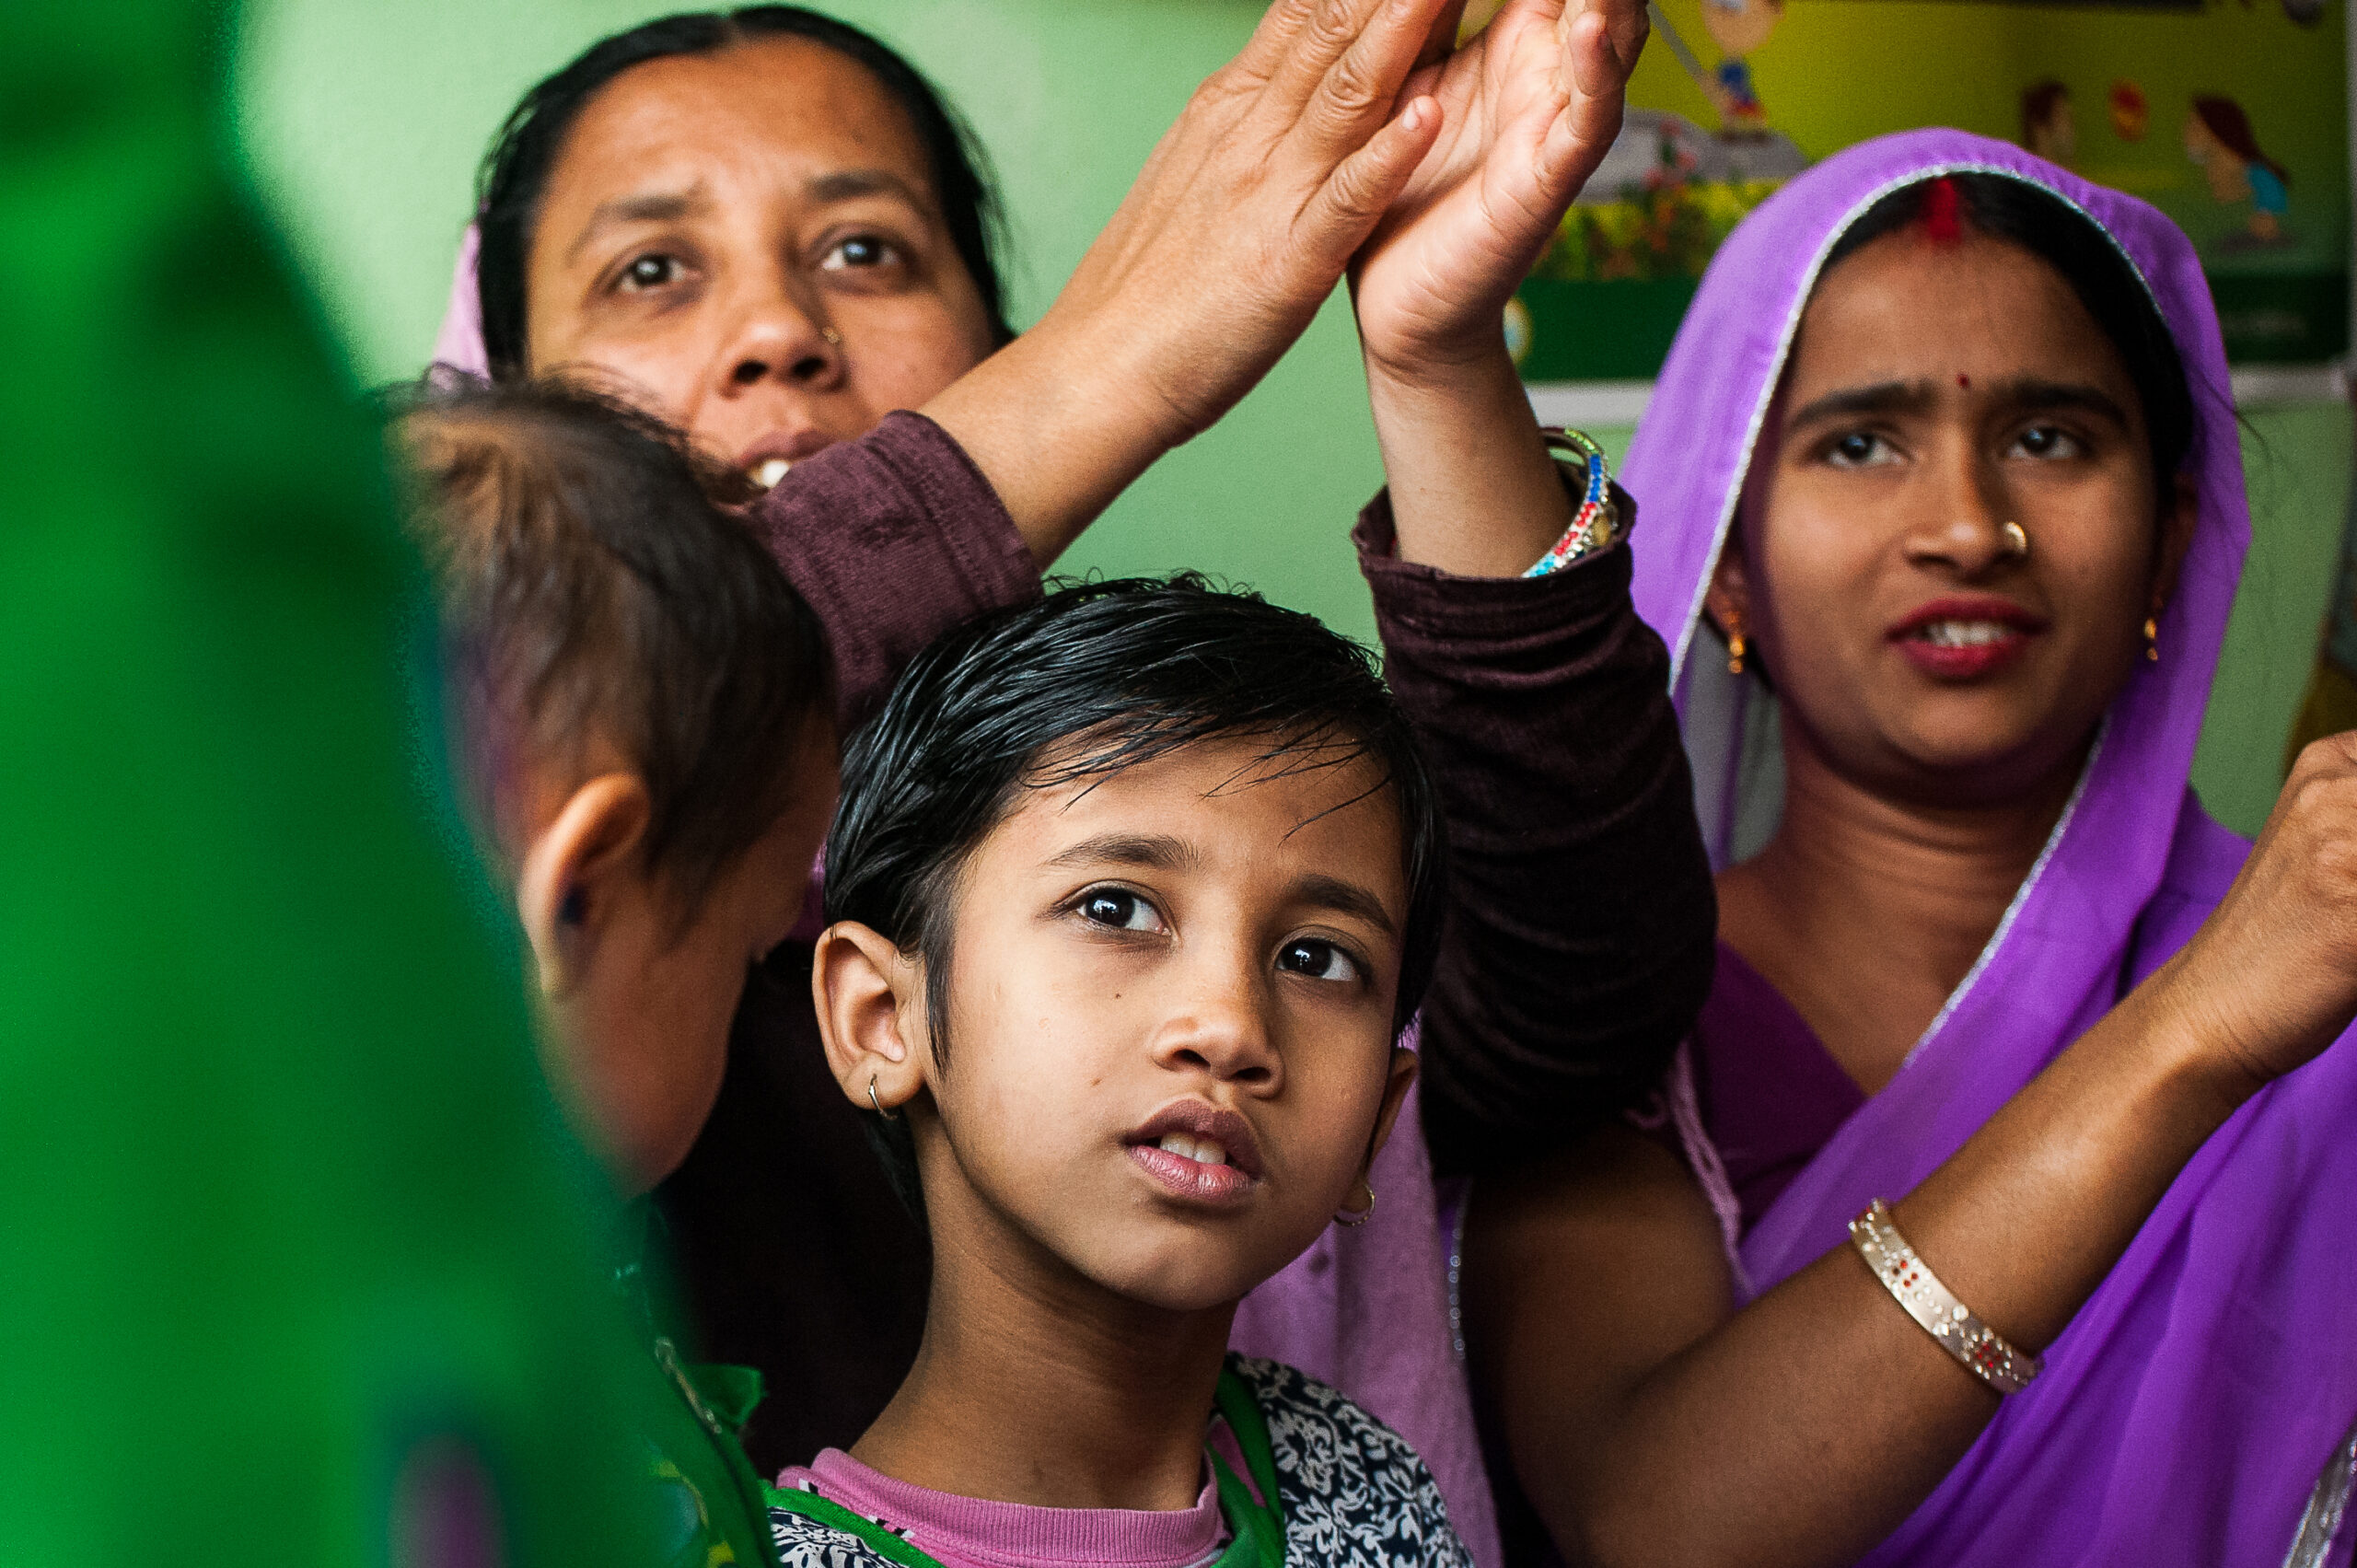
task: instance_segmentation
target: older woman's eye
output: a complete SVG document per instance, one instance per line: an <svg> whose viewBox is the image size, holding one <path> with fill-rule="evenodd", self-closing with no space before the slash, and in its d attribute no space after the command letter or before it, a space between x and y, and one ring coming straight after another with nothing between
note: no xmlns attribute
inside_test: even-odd
<svg viewBox="0 0 2357 1568"><path fill-rule="evenodd" d="M842 238L828 249L819 261L822 270L834 271L867 270L880 268L900 259L897 247L877 236L859 235Z"/></svg>
<svg viewBox="0 0 2357 1568"><path fill-rule="evenodd" d="M1361 978L1361 967L1347 952L1332 942L1312 938L1299 938L1285 944L1277 954L1277 967L1281 971L1296 974L1311 979L1337 981L1353 981Z"/></svg>
<svg viewBox="0 0 2357 1568"><path fill-rule="evenodd" d="M625 265L616 282L616 287L622 292L642 292L665 286L676 281L680 272L680 262L677 257L660 253L649 253L633 258Z"/></svg>
<svg viewBox="0 0 2357 1568"><path fill-rule="evenodd" d="M1826 449L1826 461L1838 468L1856 468L1880 465L1897 460L1897 452L1883 436L1874 432L1853 431L1836 437Z"/></svg>
<svg viewBox="0 0 2357 1568"><path fill-rule="evenodd" d="M1158 912L1144 897L1129 889L1110 887L1092 889L1083 894L1077 904L1077 913L1091 923L1115 929L1153 933L1164 929Z"/></svg>
<svg viewBox="0 0 2357 1568"><path fill-rule="evenodd" d="M2025 430L2015 438L2014 448L2024 455L2035 459L2061 459L2076 458L2084 455L2084 447L2076 437L2061 428L2049 425L2037 425Z"/></svg>

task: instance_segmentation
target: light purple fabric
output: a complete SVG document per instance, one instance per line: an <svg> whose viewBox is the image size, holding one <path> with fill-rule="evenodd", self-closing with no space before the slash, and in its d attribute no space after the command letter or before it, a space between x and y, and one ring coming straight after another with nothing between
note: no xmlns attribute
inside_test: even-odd
<svg viewBox="0 0 2357 1568"><path fill-rule="evenodd" d="M1370 1175L1380 1197L1374 1216L1364 1227L1328 1229L1306 1254L1248 1295L1240 1307L1230 1345L1244 1355L1285 1362L1344 1393L1406 1439L1433 1471L1457 1534L1480 1568L1498 1568L1503 1560L1494 1507L1480 1454L1466 1374L1457 1356L1447 1302L1446 1252L1438 1228L1431 1167L1413 1091ZM435 362L487 375L475 273L477 232L469 227L457 258L450 301L434 349ZM813 894L803 923L816 905L820 870L813 868Z"/></svg>
<svg viewBox="0 0 2357 1568"><path fill-rule="evenodd" d="M487 354L482 336L480 296L476 267L479 246L479 230L470 224L463 236L455 265L451 294L433 351L433 362L486 377L489 373Z"/></svg>
<svg viewBox="0 0 2357 1568"><path fill-rule="evenodd" d="M1937 130L1869 141L1817 166L1752 214L1718 254L1684 323L1626 463L1625 482L1645 509L1645 543L1636 559L1636 605L1668 642L1707 832L1722 865L1759 840L1777 792L1758 690L1726 677L1713 643L1694 647L1702 591L1734 508L1742 472L1822 256L1845 226L1887 191L1940 171L1986 170L2046 187L2089 214L2121 246L2161 305L2194 385L2200 517L2179 589L2160 621L2158 664L2141 664L2111 710L2074 799L1988 947L1891 1084L1858 1110L1771 1205L1743 1247L1743 1260L1764 1289L1845 1241L1845 1222L1877 1195L1896 1199L1917 1185L2038 1071L2189 937L2225 889L2248 846L2208 819L2186 784L2250 528L2220 332L2198 260L2184 235L2149 204L2089 184L2007 144ZM2345 1040L2322 1059L2260 1094L2206 1144L2049 1353L2044 1376L2013 1399L1931 1499L1866 1561L1959 1568L2108 1563L2282 1563L2312 1485L2357 1413L2357 1046Z"/></svg>

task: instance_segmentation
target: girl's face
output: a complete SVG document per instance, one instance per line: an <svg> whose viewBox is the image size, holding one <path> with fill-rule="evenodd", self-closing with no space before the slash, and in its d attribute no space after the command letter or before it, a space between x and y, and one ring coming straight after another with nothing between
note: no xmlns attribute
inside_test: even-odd
<svg viewBox="0 0 2357 1568"><path fill-rule="evenodd" d="M807 40L775 39L636 65L614 79L583 110L552 169L527 263L528 368L585 370L686 429L718 458L763 478L833 443L863 435L890 411L922 405L992 352L992 325L938 208L924 149L905 114L862 65Z"/></svg>
<svg viewBox="0 0 2357 1568"><path fill-rule="evenodd" d="M1109 776L1032 791L967 862L957 908L947 1067L917 1050L933 1100L911 1106L936 1247L969 1237L1056 1280L1077 1276L1126 1299L1181 1312L1230 1304L1305 1250L1340 1206L1363 1206L1357 1186L1413 1074L1413 1056L1394 1049L1392 1024L1408 903L1399 812L1370 761L1304 769L1299 756L1267 764L1260 742L1210 741Z"/></svg>
<svg viewBox="0 0 2357 1568"><path fill-rule="evenodd" d="M1948 805L2013 798L2068 766L2142 655L2142 622L2161 606L2189 538L2194 509L2189 481L2156 494L2141 400L2118 353L2057 271L2025 250L1968 230L1960 240L1935 245L1913 228L1869 243L1825 276L1805 311L1787 373L1746 482L1739 543L1723 558L1712 601L1722 625L1738 621L1775 682L1786 715L1837 771L1879 791ZM2004 527L2011 521L2027 537L2023 556Z"/></svg>

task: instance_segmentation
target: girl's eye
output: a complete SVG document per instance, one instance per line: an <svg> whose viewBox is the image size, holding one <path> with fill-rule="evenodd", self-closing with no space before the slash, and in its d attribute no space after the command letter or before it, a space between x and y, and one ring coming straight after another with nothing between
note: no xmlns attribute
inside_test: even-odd
<svg viewBox="0 0 2357 1568"><path fill-rule="evenodd" d="M616 287L622 292L642 292L662 287L677 281L680 268L679 259L667 254L650 253L636 257L626 264L616 283Z"/></svg>
<svg viewBox="0 0 2357 1568"><path fill-rule="evenodd" d="M1118 887L1091 889L1083 895L1077 907L1082 917L1093 923L1115 929L1146 932L1161 931L1163 927L1158 913L1151 903L1136 893Z"/></svg>
<svg viewBox="0 0 2357 1568"><path fill-rule="evenodd" d="M1299 938L1283 945L1276 957L1279 970L1318 980L1338 981L1354 981L1360 978L1360 968L1353 958L1334 943L1314 938Z"/></svg>
<svg viewBox="0 0 2357 1568"><path fill-rule="evenodd" d="M1897 460L1897 453L1883 436L1871 431L1853 431L1836 437L1826 450L1826 459L1833 466L1839 468L1858 468L1881 465Z"/></svg>
<svg viewBox="0 0 2357 1568"><path fill-rule="evenodd" d="M2084 447L2073 436L2055 426L2037 425L2024 431L2015 438L2014 448L2032 459L2063 459L2084 456Z"/></svg>
<svg viewBox="0 0 2357 1568"><path fill-rule="evenodd" d="M896 248L887 240L875 236L861 235L850 237L838 241L826 251L820 261L821 270L837 271L876 269L899 259Z"/></svg>

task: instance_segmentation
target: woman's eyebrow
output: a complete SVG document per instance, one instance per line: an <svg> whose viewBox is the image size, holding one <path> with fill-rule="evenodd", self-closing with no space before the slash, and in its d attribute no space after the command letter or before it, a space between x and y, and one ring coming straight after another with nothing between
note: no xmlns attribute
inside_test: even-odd
<svg viewBox="0 0 2357 1568"><path fill-rule="evenodd" d="M831 171L813 177L805 186L807 197L817 202L835 202L878 194L896 195L923 209L931 205L923 193L900 176L888 169L872 168Z"/></svg>
<svg viewBox="0 0 2357 1568"><path fill-rule="evenodd" d="M1829 393L1808 402L1788 417L1787 426L1797 426L1829 418L1849 417L1864 414L1919 412L1930 408L1937 395L1936 386L1929 380L1909 381L1892 380Z"/></svg>
<svg viewBox="0 0 2357 1568"><path fill-rule="evenodd" d="M2014 412L2075 410L2101 415L2124 427L2130 424L2129 414L2116 399L2094 384L2061 382L2026 377L2000 383L1991 389L1995 399Z"/></svg>
<svg viewBox="0 0 2357 1568"><path fill-rule="evenodd" d="M598 204L564 255L568 262L574 260L604 229L631 224L677 221L709 204L709 196L701 181L684 192L646 192L611 198Z"/></svg>

